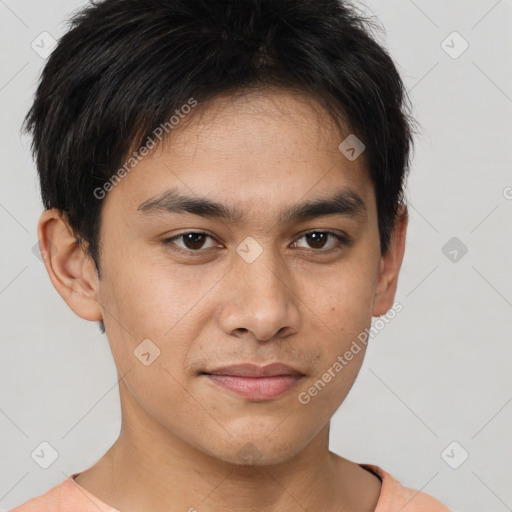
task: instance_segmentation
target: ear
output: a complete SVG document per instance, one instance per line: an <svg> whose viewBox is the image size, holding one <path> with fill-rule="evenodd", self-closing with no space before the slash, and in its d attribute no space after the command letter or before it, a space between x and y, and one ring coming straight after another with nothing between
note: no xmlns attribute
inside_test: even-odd
<svg viewBox="0 0 512 512"><path fill-rule="evenodd" d="M408 212L406 206L401 204L395 219L395 226L391 238L387 253L381 257L381 268L375 293L372 316L380 316L386 313L392 307L396 292L399 273L403 259L405 248L406 231L408 223Z"/></svg>
<svg viewBox="0 0 512 512"><path fill-rule="evenodd" d="M39 248L47 271L52 284L71 309L80 317L87 320L98 321L102 319L101 311L97 302L99 282L96 268L92 260L78 243L69 225L66 213L56 209L50 209L43 212L39 220L38 229Z"/></svg>

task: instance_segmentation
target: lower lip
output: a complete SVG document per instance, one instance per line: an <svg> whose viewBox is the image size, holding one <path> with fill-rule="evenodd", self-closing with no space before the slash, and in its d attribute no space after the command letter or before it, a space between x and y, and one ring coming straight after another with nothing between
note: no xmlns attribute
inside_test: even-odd
<svg viewBox="0 0 512 512"><path fill-rule="evenodd" d="M205 374L209 379L216 384L222 387L230 390L242 397L252 400L270 400L276 398L291 389L302 376L300 375L283 375L264 377L248 377L227 375L209 374Z"/></svg>

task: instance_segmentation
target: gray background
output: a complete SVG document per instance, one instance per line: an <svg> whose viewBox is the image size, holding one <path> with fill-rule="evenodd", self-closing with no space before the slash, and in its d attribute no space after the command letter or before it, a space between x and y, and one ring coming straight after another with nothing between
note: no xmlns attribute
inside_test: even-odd
<svg viewBox="0 0 512 512"><path fill-rule="evenodd" d="M411 217L406 252L396 299L403 304L403 311L372 340L363 368L349 397L332 420L331 449L354 461L378 464L405 485L432 494L456 511L504 512L512 509L512 382L510 378L512 301L511 244L512 180L510 152L512 137L512 0L385 0L371 0L363 8L376 14L386 31L378 36L394 57L408 87L422 131L417 143L408 190ZM44 59L30 47L33 40L41 46L39 34L46 31L55 38L62 36L67 16L84 2L61 0L0 1L1 66L0 70L1 158L0 218L2 238L0 277L1 332L0 383L0 509L7 510L61 482L68 475L93 465L116 439L121 424L115 368L105 339L96 326L75 316L53 288L40 259L32 251L37 242L36 225L42 209L37 180L26 137L19 137L19 126L29 106ZM40 467L30 455L45 440L58 451L58 458L47 470ZM470 47L459 56L466 40Z"/></svg>

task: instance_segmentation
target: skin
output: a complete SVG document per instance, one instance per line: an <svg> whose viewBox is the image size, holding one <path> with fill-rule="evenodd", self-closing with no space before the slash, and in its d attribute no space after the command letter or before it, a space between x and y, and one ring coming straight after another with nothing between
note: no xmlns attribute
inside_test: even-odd
<svg viewBox="0 0 512 512"><path fill-rule="evenodd" d="M381 488L380 479L355 463L328 451L330 420L350 390L363 362L363 349L306 406L298 401L299 392L309 389L371 322L371 317L385 314L392 307L405 245L407 211L401 208L387 255L380 255L375 193L362 157L350 162L337 148L350 131L341 135L315 101L303 95L271 88L234 99L219 97L209 103L202 117L192 118L147 157L103 198L99 279L93 263L76 242L63 213L53 209L43 212L38 225L41 250L47 253L45 264L52 283L71 309L82 318L93 321L103 319L120 380L122 426L118 440L96 464L76 477L76 482L108 504L125 512L177 510L220 511L374 511ZM292 389L269 402L244 399L211 383L200 371L250 361L261 365L279 360L306 375ZM137 206L173 187L189 195L205 197L243 210L246 214L237 223L185 213L142 215ZM367 217L332 215L291 223L278 223L278 214L286 207L307 200L326 197L348 186L365 201ZM160 356L146 367L132 351L147 337L160 349ZM250 235L264 251L252 264L241 258L235 249ZM343 246L332 236L316 244L303 233L309 230L349 234L353 243ZM189 231L208 231L213 237L187 246L185 239L163 240ZM170 247L200 248L201 255L175 253ZM253 454L253 462L240 458L245 449Z"/></svg>

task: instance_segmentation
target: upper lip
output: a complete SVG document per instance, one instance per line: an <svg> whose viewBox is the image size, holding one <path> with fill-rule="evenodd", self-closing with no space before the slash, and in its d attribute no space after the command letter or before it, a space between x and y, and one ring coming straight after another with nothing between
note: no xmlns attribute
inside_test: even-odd
<svg viewBox="0 0 512 512"><path fill-rule="evenodd" d="M266 377L282 375L292 375L303 376L303 374L288 365L280 363L274 363L263 366L260 366L250 363L239 364L221 367L214 369L205 371L202 373L210 374L235 376L256 377Z"/></svg>

